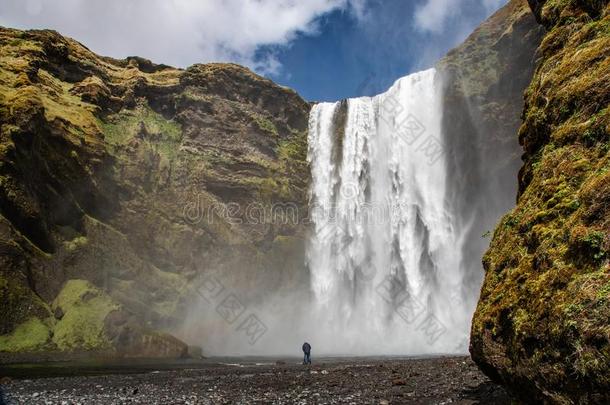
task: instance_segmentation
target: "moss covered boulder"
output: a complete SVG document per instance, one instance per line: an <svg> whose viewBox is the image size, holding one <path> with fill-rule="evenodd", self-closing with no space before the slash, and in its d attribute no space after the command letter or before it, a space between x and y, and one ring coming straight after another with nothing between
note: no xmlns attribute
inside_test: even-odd
<svg viewBox="0 0 610 405"><path fill-rule="evenodd" d="M581 403L610 403L610 176L610 8L607 1L529 1L537 19L547 30L538 51L538 62L534 76L525 94L524 122L519 131L519 139L525 150L524 163L519 176L519 194L516 207L503 218L496 228L490 248L484 257L485 279L479 303L473 319L470 351L473 358L486 373L528 402Z"/></svg>
<svg viewBox="0 0 610 405"><path fill-rule="evenodd" d="M101 349L110 347L109 341L104 332L104 321L110 312L119 308L117 304L113 302L111 298L85 280L68 280L52 304L57 320L54 326L52 342L61 350L88 349Z"/></svg>
<svg viewBox="0 0 610 405"><path fill-rule="evenodd" d="M137 318L107 294L86 280L74 279L67 281L48 309L47 316L43 318L33 316L17 325L13 331L0 337L0 361L15 361L20 359L53 360L64 358L94 357L103 359L112 358L139 357L156 358L178 358L187 356L187 345L174 337L145 327Z"/></svg>

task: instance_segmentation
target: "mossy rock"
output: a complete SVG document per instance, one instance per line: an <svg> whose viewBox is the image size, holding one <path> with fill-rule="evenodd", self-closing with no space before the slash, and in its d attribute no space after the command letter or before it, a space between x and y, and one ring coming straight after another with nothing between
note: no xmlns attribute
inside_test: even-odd
<svg viewBox="0 0 610 405"><path fill-rule="evenodd" d="M31 318L15 328L13 332L8 335L0 335L0 352L9 352L13 353L26 352L34 352L48 349L52 334L52 330L46 322L37 318Z"/></svg>
<svg viewBox="0 0 610 405"><path fill-rule="evenodd" d="M49 350L60 352L114 350L115 344L101 328L105 315L123 311L149 323L150 333L176 326L184 317L187 282L214 268L234 273L264 254L275 235L302 233L302 224L264 224L238 223L219 215L194 222L183 213L194 197L201 211L235 202L244 208L260 202L267 209L278 202L306 206L309 172L304 158L309 105L292 90L281 87L241 66L230 64L196 65L184 70L156 64L136 56L120 60L97 55L76 41L49 30L24 31L0 27L0 227L0 298L4 298L12 314L0 323L0 333L6 336L33 317L46 321L58 309ZM155 337L155 346L162 347L167 340ZM170 345L179 352L181 345Z"/></svg>
<svg viewBox="0 0 610 405"><path fill-rule="evenodd" d="M610 281L610 266L608 254L610 250L610 157L608 141L608 95L610 91L610 34L610 6L607 1L554 0L550 1L530 1L537 19L548 29L538 51L540 59L525 98L524 121L518 135L525 151L524 163L519 176L519 194L516 208L502 220L484 257L485 277L479 302L473 318L470 349L474 360L493 379L504 384L522 400L555 403L610 403L610 338L608 288Z"/></svg>
<svg viewBox="0 0 610 405"><path fill-rule="evenodd" d="M120 307L109 296L85 280L68 280L52 305L54 310L60 308L63 313L62 319L58 320L54 328L53 343L61 350L69 351L80 350L108 349L111 345L104 333L104 322L108 314Z"/></svg>

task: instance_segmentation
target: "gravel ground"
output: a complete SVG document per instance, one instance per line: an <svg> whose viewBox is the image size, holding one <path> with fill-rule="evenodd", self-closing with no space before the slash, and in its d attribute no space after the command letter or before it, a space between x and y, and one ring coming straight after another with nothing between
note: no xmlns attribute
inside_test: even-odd
<svg viewBox="0 0 610 405"><path fill-rule="evenodd" d="M303 366L294 359L284 361L261 363L242 362L228 363L210 362L191 368L151 368L145 372L126 368L124 373L113 369L112 374L54 377L28 379L3 377L0 381L5 403L12 404L236 404L257 403L290 404L398 404L402 403L423 404L510 404L510 399L502 388L490 382L467 357L442 357L423 359L370 359L364 358L322 359L309 366ZM4 375L11 374L5 370Z"/></svg>

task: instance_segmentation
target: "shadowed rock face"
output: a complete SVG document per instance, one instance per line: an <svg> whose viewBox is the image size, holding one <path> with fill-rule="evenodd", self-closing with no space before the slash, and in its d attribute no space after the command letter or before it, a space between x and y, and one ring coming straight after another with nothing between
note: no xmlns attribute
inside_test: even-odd
<svg viewBox="0 0 610 405"><path fill-rule="evenodd" d="M268 291L305 284L307 277L303 264L301 219L305 216L308 175L306 160L306 135L309 105L293 91L276 85L242 67L230 64L195 65L183 70L155 64L138 57L116 60L95 55L82 45L51 31L23 31L0 28L0 299L3 303L0 324L0 350L7 352L100 350L155 355L155 349L172 340L151 331L174 326L182 317L193 286L193 280L204 274L222 274L236 291ZM86 290L107 297L107 303L89 336L59 342L55 337L62 313L54 303L72 281L79 282L71 312L86 311ZM38 337L22 344L15 344L24 333ZM160 355L182 351L166 348L158 350ZM271 215L272 204L285 204Z"/></svg>
<svg viewBox="0 0 610 405"><path fill-rule="evenodd" d="M465 269L466 277L460 292L460 299L469 301L469 307L474 308L482 279L481 258L488 246L489 238L481 236L492 230L501 216L513 206L517 193L516 177L521 163L522 149L519 144L516 133L521 122L520 118L523 107L523 93L532 78L536 48L540 42L543 30L536 22L525 0L513 0L480 25L461 45L448 53L437 65L443 81L443 103L442 134L447 156L448 210L455 212L460 229L465 229L461 267Z"/></svg>
<svg viewBox="0 0 610 405"><path fill-rule="evenodd" d="M475 362L492 378L503 383L525 401L567 403L610 403L610 268L608 264L610 248L610 156L609 152L610 112L610 10L607 1L530 1L530 5L546 32L537 53L538 60L533 79L525 94L524 122L519 130L519 139L525 151L519 178L519 195L516 207L504 217L496 228L490 248L484 257L485 279L479 303L473 319L470 351Z"/></svg>

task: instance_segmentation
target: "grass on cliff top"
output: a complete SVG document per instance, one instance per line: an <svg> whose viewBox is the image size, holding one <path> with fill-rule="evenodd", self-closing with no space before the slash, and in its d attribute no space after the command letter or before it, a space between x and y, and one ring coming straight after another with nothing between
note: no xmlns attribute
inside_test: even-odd
<svg viewBox="0 0 610 405"><path fill-rule="evenodd" d="M9 74L4 74L4 79L0 83L0 92L3 96L0 102L5 105L10 116L18 115L38 106L43 107L46 120L50 122L58 121L72 137L72 142L77 143L84 139L94 142L98 140L99 128L93 113L96 107L83 101L77 96L69 93L73 86L69 83L63 82L43 69L39 69L37 83L32 83L23 72L11 78ZM5 66L0 66L0 71L4 70Z"/></svg>
<svg viewBox="0 0 610 405"><path fill-rule="evenodd" d="M492 84L497 82L501 72L505 67L501 65L496 48L499 38L519 20L531 12L526 3L510 2L507 5L482 24L458 47L450 51L436 66L441 70L450 69L457 73L458 80L454 82L460 86L461 92L467 97L479 96L484 94Z"/></svg>
<svg viewBox="0 0 610 405"><path fill-rule="evenodd" d="M98 140L99 129L93 114L96 107L82 101L80 97L69 93L74 85L62 81L42 68L36 69L32 67L42 65L38 62L45 57L43 45L39 40L21 38L21 32L16 30L5 30L0 37L0 108L6 109L9 117L19 116L40 107L44 108L45 118L50 122L58 121L57 125L63 126L67 133L73 136L73 142L79 142L84 138L91 140ZM35 78L31 78L27 75L36 74Z"/></svg>
<svg viewBox="0 0 610 405"><path fill-rule="evenodd" d="M63 317L58 321L54 329L53 341L59 349L67 351L76 350L104 349L109 347L110 343L104 333L104 322L107 315L112 311L119 308L118 304L114 303L111 298L86 280L68 280L53 303L53 308L60 308L64 313Z"/></svg>

